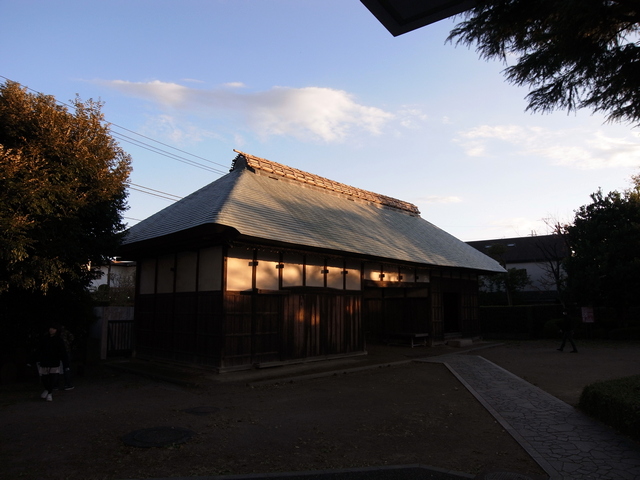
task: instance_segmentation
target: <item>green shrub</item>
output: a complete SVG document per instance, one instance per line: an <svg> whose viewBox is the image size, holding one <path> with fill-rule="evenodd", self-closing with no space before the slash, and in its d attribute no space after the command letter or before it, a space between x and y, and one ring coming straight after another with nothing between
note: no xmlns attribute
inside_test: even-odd
<svg viewBox="0 0 640 480"><path fill-rule="evenodd" d="M639 375L614 380L594 383L584 388L579 401L579 408L589 415L609 425L622 433L630 436L636 440L640 440L640 375Z"/></svg>

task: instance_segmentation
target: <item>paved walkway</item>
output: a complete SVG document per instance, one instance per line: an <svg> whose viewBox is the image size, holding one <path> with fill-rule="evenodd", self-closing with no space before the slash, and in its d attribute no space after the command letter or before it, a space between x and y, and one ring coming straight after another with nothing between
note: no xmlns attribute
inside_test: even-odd
<svg viewBox="0 0 640 480"><path fill-rule="evenodd" d="M591 419L569 405L480 356L452 354L416 360L443 363L523 447L553 480L585 479L628 480L640 480L640 450L636 444L605 426Z"/></svg>

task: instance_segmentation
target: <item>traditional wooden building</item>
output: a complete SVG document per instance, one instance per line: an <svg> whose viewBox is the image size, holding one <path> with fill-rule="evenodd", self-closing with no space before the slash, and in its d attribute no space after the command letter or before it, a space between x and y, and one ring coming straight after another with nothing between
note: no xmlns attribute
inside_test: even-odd
<svg viewBox="0 0 640 480"><path fill-rule="evenodd" d="M449 336L473 336L479 332L477 296L478 274L504 271L497 262L421 218L416 205L356 188L238 151L230 173L130 228L121 253L138 264L135 311L137 355L210 365L222 371L268 364L366 353L366 339L403 337L410 341L427 337L430 343L442 342Z"/></svg>

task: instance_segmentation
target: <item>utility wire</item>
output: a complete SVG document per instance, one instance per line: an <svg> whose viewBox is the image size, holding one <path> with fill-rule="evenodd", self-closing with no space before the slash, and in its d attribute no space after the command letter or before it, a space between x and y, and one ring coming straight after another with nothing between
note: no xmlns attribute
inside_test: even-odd
<svg viewBox="0 0 640 480"><path fill-rule="evenodd" d="M127 135L114 131L110 128L112 135L119 140L129 143L152 152L194 167L222 175L227 172L222 171L201 163L167 151L131 137ZM109 127L116 127L156 143L217 166L225 167L227 166L190 153L136 132L125 127L107 121ZM134 184L129 182L130 188L139 192L173 201L182 197L164 192L157 191L150 188ZM25 85L25 89L40 95L44 94ZM67 107L73 106L56 99L56 102ZM2 75L0 77L8 81L18 83Z"/></svg>
<svg viewBox="0 0 640 480"><path fill-rule="evenodd" d="M152 152L194 167L219 174L227 173L219 170L175 154L171 153L149 144L117 132L112 131L110 135L121 141L129 143Z"/></svg>
<svg viewBox="0 0 640 480"><path fill-rule="evenodd" d="M160 198L161 198L172 201L176 201L176 199L168 196L160 195L162 194L153 193L149 191L140 189L135 187L129 186L129 189L143 193Z"/></svg>
<svg viewBox="0 0 640 480"><path fill-rule="evenodd" d="M110 125L115 126L121 129L129 132L152 141L172 149L191 156L195 158L198 158L212 164L220 166L227 169L227 166L223 164L218 163L205 158L185 151L172 146L149 137L116 124L111 123Z"/></svg>
<svg viewBox="0 0 640 480"><path fill-rule="evenodd" d="M164 150L128 136L111 130L112 135L122 140L136 145L175 160L200 168L204 168L215 173L224 174L227 171L221 171L192 160L187 159L183 157ZM227 166L177 148L144 135L117 124L106 121L109 127L116 127L156 143L188 155L205 161L211 164L226 167ZM40 95L44 94L25 85L26 89ZM72 108L73 106L56 99L56 103ZM2 75L0 75L0 78L16 83L19 83Z"/></svg>
<svg viewBox="0 0 640 480"><path fill-rule="evenodd" d="M156 190L146 187L130 182L128 182L128 185L151 191L156 193L159 194L171 197L175 200L179 200L183 198L179 196L157 190ZM142 190L137 190L140 191ZM146 193L148 192L143 192Z"/></svg>

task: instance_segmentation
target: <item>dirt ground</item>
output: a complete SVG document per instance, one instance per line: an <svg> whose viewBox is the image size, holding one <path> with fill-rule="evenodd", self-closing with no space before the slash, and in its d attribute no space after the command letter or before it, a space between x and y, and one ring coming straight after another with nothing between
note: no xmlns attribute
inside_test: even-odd
<svg viewBox="0 0 640 480"><path fill-rule="evenodd" d="M359 364L355 359L352 363L335 361L337 369L333 375L303 380L298 376L311 370L284 367L276 371L279 381L259 382L274 377L274 372L263 371L213 376L199 374L199 386L185 386L113 370L102 365L94 365L75 381L75 391L56 392L53 403L41 400L38 381L0 387L0 479L122 479L303 471L390 465L420 464L473 474L490 471L502 471L541 476L544 472L442 364L408 362L344 374L341 368ZM559 353L555 341L513 342L472 352L488 359L571 404L576 404L583 386L596 381L640 373L640 343L579 343L579 354ZM141 448L126 445L121 438L131 432L154 427L172 427L188 429L196 435L186 443L158 448ZM391 351L399 362L427 353L428 348L416 349L397 347Z"/></svg>

